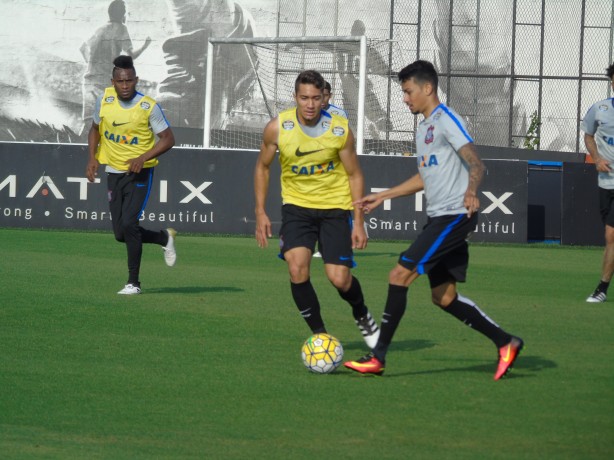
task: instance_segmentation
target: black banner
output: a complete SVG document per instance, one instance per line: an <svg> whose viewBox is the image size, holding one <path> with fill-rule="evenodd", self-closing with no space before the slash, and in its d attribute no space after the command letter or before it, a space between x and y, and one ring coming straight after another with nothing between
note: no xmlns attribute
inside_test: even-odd
<svg viewBox="0 0 614 460"><path fill-rule="evenodd" d="M604 236L605 230L599 212L599 197L597 173L594 164L563 163L563 169L561 205L562 209L561 230L561 243L567 245L593 245L600 246L604 245Z"/></svg>
<svg viewBox="0 0 614 460"><path fill-rule="evenodd" d="M155 168L153 189L141 220L143 226L153 229L171 227L184 232L209 233L254 234L253 170L257 152L175 148L160 158L160 164ZM102 166L97 183L88 183L85 174L88 150L84 145L6 144L0 146L0 227L60 228L110 230L111 226L107 200L106 178ZM496 242L526 242L527 216L527 164L521 161L485 160L488 170L480 191L481 215L473 240ZM413 197L404 197L383 205L367 217L369 236L373 238L412 240L425 223L426 217L423 194ZM416 160L410 157L361 156L360 160L365 174L367 192L396 185L417 171ZM275 232L279 229L281 203L279 181L279 166L275 160L272 170L267 210Z"/></svg>
<svg viewBox="0 0 614 460"><path fill-rule="evenodd" d="M479 197L481 205L479 220L472 240L483 242L506 242L525 243L527 239L527 162L521 161L485 160L487 172L480 188ZM385 203L365 218L370 237L385 239L414 240L426 222L426 205L423 192L414 196L398 198ZM379 157L361 156L361 162L365 176L367 193L389 188L402 182L417 172L416 158L410 157Z"/></svg>

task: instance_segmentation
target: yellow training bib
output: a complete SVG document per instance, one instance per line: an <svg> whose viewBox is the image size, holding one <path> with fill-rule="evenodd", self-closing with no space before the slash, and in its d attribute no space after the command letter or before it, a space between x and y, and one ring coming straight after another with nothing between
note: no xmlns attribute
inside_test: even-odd
<svg viewBox="0 0 614 460"><path fill-rule="evenodd" d="M319 122L324 133L317 137L311 137L303 132L296 115L296 107L282 112L278 115L279 131L278 144L281 169L281 186L283 203L316 209L331 209L336 208L349 210L353 209L347 173L339 157L339 152L345 145L348 135L348 120L336 115L322 116Z"/></svg>
<svg viewBox="0 0 614 460"><path fill-rule="evenodd" d="M152 98L145 96L132 107L128 109L121 107L114 87L110 87L105 89L101 105L99 130L101 138L96 157L101 164L107 164L117 170L124 171L128 169L126 160L135 158L154 147L155 137L149 126L149 116L156 103ZM149 168L158 164L158 160L155 158L144 163L144 168Z"/></svg>

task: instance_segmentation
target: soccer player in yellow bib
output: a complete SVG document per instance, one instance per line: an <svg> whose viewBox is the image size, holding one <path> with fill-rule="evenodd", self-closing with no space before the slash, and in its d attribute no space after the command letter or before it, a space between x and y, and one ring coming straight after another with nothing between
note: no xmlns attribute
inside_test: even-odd
<svg viewBox="0 0 614 460"><path fill-rule="evenodd" d="M139 277L143 242L163 246L166 265L173 266L176 260L174 240L176 233L174 229L155 231L147 230L139 225L139 217L145 208L152 186L154 166L158 164L158 157L172 148L175 142L173 133L161 109L153 99L136 91L138 80L132 58L128 56L119 56L113 61L112 84L96 102L92 125L88 134L89 159L86 170L87 179L94 182L100 164L106 165L109 204L112 220L113 229L116 240L126 244L128 260L128 282L117 294L130 295L141 294L141 287ZM155 140L156 134L160 140Z"/></svg>
<svg viewBox="0 0 614 460"><path fill-rule="evenodd" d="M352 203L363 196L364 180L356 152L354 136L345 118L323 111L321 107L325 81L319 73L313 70L307 70L299 74L295 82L295 107L282 112L266 125L254 175L256 230L256 239L260 247L266 247L272 234L270 220L266 213L265 204L269 185L270 167L278 150L281 168L282 210L282 224L280 232L280 256L286 261L289 272L292 297L302 316L313 333L326 332L317 295L310 281L310 266L316 242L322 254L326 275L343 299L350 304L355 321L369 347L376 346L379 329L365 304L361 286L350 270L354 266L353 249L364 249L367 243L362 210L355 208L352 220Z"/></svg>

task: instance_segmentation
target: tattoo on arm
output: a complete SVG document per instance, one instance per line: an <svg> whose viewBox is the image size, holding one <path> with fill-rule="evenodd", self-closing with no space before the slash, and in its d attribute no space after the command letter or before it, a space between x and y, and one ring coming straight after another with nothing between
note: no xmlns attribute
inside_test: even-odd
<svg viewBox="0 0 614 460"><path fill-rule="evenodd" d="M459 154L468 165L469 167L469 182L468 189L474 191L476 194L484 174L485 168L473 144L468 144L459 149Z"/></svg>

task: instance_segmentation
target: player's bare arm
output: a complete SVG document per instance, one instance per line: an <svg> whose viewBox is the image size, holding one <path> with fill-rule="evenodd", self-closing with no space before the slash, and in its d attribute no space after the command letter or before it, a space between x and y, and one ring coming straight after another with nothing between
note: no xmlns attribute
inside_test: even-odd
<svg viewBox="0 0 614 460"><path fill-rule="evenodd" d="M604 172L608 173L612 171L610 167L609 162L603 157L599 154L594 136L595 135L585 134L584 139L586 147L595 165L598 172Z"/></svg>
<svg viewBox="0 0 614 460"><path fill-rule="evenodd" d="M366 215L386 200L404 196L412 195L424 189L424 185L421 176L418 174L415 175L398 185L387 190L365 196L360 200L358 200L353 204L357 207L361 208Z"/></svg>
<svg viewBox="0 0 614 460"><path fill-rule="evenodd" d="M464 205L467 210L467 216L470 217L473 213L478 211L480 205L478 195L478 188L484 175L485 167L479 156L473 143L468 143L459 149L458 153L463 159L469 167L469 181L467 189L464 199Z"/></svg>
<svg viewBox="0 0 614 460"><path fill-rule="evenodd" d="M364 193L364 178L355 147L355 139L352 131L350 128L345 145L339 152L340 159L348 175L350 191L353 202L360 200ZM364 226L364 217L362 209L355 205L354 212L354 224L352 230L352 236L353 248L358 249L364 249L367 244L367 238Z"/></svg>
<svg viewBox="0 0 614 460"><path fill-rule="evenodd" d="M272 237L271 223L266 211L266 200L269 186L270 170L270 166L274 159L278 146L278 119L274 118L268 123L264 129L260 152L257 159L254 174L255 213L256 221L256 226L255 235L259 247L268 247L268 238Z"/></svg>
<svg viewBox="0 0 614 460"><path fill-rule="evenodd" d="M142 170L144 163L165 153L171 149L175 144L175 138L172 130L170 127L157 134L158 138L159 138L152 149L135 158L125 161L128 166L128 171L134 173L138 173Z"/></svg>
<svg viewBox="0 0 614 460"><path fill-rule="evenodd" d="M93 122L88 133L88 150L89 154L88 163L86 167L86 176L90 182L94 182L100 165L99 161L95 158L100 140L99 126Z"/></svg>

